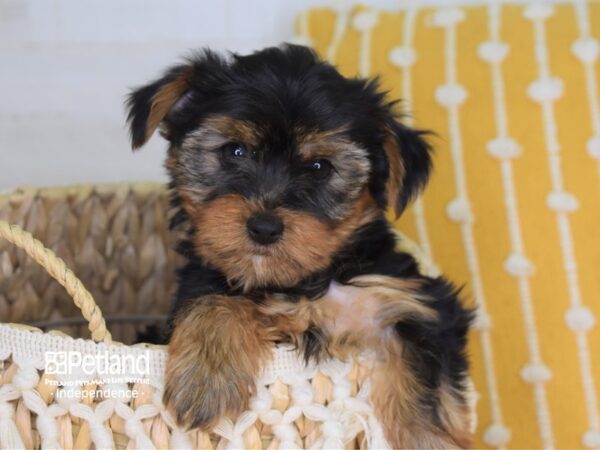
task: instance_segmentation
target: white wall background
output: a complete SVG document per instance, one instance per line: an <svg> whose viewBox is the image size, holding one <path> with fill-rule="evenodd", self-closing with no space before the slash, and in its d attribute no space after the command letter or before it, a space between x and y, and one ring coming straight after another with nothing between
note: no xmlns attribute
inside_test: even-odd
<svg viewBox="0 0 600 450"><path fill-rule="evenodd" d="M315 4L328 5L330 0L223 0L219 1L191 0L0 0L0 191L23 185L43 186L65 184L165 179L162 163L165 143L155 136L146 148L134 154L130 150L125 126L123 101L130 87L139 85L157 76L164 67L175 62L190 49L206 46L244 52L285 41L292 36L294 17L303 9ZM402 3L397 0L372 0L364 3L393 9ZM429 3L445 3L450 0L429 0Z"/></svg>

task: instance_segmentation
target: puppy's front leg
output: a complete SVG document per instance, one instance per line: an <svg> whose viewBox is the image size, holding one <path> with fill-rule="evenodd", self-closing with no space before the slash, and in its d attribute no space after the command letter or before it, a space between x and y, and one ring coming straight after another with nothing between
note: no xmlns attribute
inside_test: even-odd
<svg viewBox="0 0 600 450"><path fill-rule="evenodd" d="M375 355L371 369L371 397L375 412L382 424L386 437L393 448L468 448L472 446L470 426L470 412L466 397L466 365L463 352L471 313L462 307L452 287L441 279L402 279L373 275L367 275L352 279L348 285L333 284L325 297L313 307L319 309L320 325L330 338L330 353L344 359L353 353L371 350Z"/></svg>
<svg viewBox="0 0 600 450"><path fill-rule="evenodd" d="M380 330L380 339L377 343L379 358L374 368L371 395L375 410L380 419L389 442L396 448L428 448L433 449L472 448L470 411L466 396L466 364L464 360L464 342L471 314L461 306L452 287L440 279L414 281L417 286L402 287L402 281L382 277L378 280L369 280L367 276L364 281L358 281L366 291L374 293L377 300L373 316Z"/></svg>
<svg viewBox="0 0 600 450"><path fill-rule="evenodd" d="M238 414L246 408L255 388L255 381L261 368L269 359L273 342L268 325L258 312L255 303L243 297L210 296L198 299L178 314L168 349L168 360L165 377L165 388L162 400L181 426L209 430L224 416Z"/></svg>
<svg viewBox="0 0 600 450"><path fill-rule="evenodd" d="M393 448L445 449L472 448L473 444L470 426L471 421L469 407L463 391L454 387L444 379L435 389L427 386L415 371L414 363L405 346L396 341L395 336L383 341L383 346L379 351L380 361L374 365L371 377L371 398L376 414L381 422L386 436Z"/></svg>

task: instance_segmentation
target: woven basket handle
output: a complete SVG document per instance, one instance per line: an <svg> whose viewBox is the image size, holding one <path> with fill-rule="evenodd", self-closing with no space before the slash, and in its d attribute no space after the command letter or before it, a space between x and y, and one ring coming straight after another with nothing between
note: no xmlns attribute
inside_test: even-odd
<svg viewBox="0 0 600 450"><path fill-rule="evenodd" d="M93 340L97 342L102 341L109 343L113 340L108 330L100 309L89 292L82 283L66 265L62 259L36 239L28 232L15 225L11 225L5 221L0 220L0 236L23 250L45 269L50 275L62 285L73 299L75 304L81 311L83 316L88 322L88 326Z"/></svg>

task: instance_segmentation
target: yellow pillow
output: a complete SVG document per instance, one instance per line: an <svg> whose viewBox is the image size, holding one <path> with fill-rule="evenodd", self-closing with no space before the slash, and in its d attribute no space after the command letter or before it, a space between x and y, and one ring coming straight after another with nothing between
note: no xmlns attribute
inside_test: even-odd
<svg viewBox="0 0 600 450"><path fill-rule="evenodd" d="M545 4L510 5L491 0L487 6L419 9L417 4L397 13L364 8L313 9L299 16L297 27L300 41L309 43L348 75L381 75L381 82L412 116L405 121L438 134L431 139L436 151L434 176L420 200L398 220L397 226L420 244L454 282L465 285L464 295L479 307L478 326L471 336L470 350L475 384L481 396L478 406L479 426L477 440L479 446L522 448L600 448L600 418L598 398L600 383L600 329L593 324L600 315L600 99L599 64L600 3L581 0L553 6Z"/></svg>

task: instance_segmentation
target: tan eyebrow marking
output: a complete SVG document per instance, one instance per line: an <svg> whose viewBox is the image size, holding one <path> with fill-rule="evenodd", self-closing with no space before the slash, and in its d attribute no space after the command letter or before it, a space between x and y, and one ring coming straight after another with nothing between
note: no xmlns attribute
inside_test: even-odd
<svg viewBox="0 0 600 450"><path fill-rule="evenodd" d="M214 115L203 120L199 128L190 134L186 139L199 144L208 149L214 149L230 141L237 142L253 147L256 147L259 141L259 135L255 126L250 122L221 115Z"/></svg>
<svg viewBox="0 0 600 450"><path fill-rule="evenodd" d="M355 145L343 134L348 130L346 126L335 129L326 131L297 131L299 145L298 150L303 159L308 160L315 159L321 157L332 157L340 153L344 150Z"/></svg>

